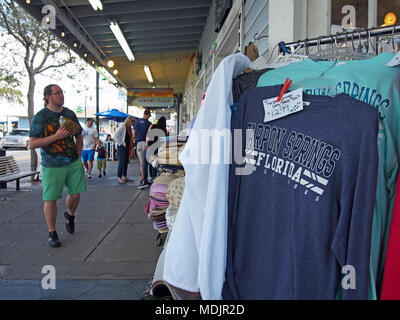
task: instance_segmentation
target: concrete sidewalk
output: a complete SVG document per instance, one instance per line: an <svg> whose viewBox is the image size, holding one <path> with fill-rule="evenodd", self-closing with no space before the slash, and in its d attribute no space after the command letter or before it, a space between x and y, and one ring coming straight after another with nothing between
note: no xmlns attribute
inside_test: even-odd
<svg viewBox="0 0 400 320"><path fill-rule="evenodd" d="M97 178L97 168L92 171L92 178L88 180L88 191L81 196L81 202L76 215L75 234L69 234L65 229L65 220L63 216L66 194L58 203L57 231L62 245L60 248L51 248L47 243L48 234L43 215L43 206L40 183L30 183L29 178L21 182L21 192L15 192L14 183L8 184L7 199L0 202L0 299L140 299L154 272L157 261L162 249L155 246L154 240L157 235L143 209L148 199L150 189L138 190L139 180L138 160L129 163L128 176L135 181L124 185L119 185L116 178L117 162L107 161L107 177ZM45 290L41 287L42 269L46 265L53 265L56 271L56 290Z"/></svg>

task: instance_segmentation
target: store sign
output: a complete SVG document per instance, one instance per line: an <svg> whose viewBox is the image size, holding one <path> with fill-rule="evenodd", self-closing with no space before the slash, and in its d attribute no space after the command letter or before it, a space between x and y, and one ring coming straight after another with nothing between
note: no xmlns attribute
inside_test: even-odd
<svg viewBox="0 0 400 320"><path fill-rule="evenodd" d="M156 97L154 98L137 98L133 100L134 104L139 106L148 107L164 107L173 106L174 104L174 98L164 98Z"/></svg>
<svg viewBox="0 0 400 320"><path fill-rule="evenodd" d="M157 88L155 89L134 89L128 90L128 96L131 100L131 104L144 107L166 107L174 105L174 93L173 89Z"/></svg>

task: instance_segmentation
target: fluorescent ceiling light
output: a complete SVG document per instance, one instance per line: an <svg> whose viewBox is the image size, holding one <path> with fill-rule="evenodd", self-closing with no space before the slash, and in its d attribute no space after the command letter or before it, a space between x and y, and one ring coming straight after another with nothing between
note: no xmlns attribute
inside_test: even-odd
<svg viewBox="0 0 400 320"><path fill-rule="evenodd" d="M99 10L103 10L103 6L100 0L88 0L91 5L95 11L99 9Z"/></svg>
<svg viewBox="0 0 400 320"><path fill-rule="evenodd" d="M144 68L144 70L146 74L147 78L150 83L153 83L153 79L152 75L150 71L150 69L148 65L145 65Z"/></svg>
<svg viewBox="0 0 400 320"><path fill-rule="evenodd" d="M114 34L114 35L118 41L129 60L129 61L133 61L136 59L135 58L129 46L118 25L115 21L111 21L113 22L110 22L110 28Z"/></svg>

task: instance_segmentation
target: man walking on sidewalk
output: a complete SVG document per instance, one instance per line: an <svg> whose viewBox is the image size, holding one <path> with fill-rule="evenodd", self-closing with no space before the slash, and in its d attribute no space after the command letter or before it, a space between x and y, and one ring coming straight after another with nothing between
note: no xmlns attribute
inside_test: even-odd
<svg viewBox="0 0 400 320"><path fill-rule="evenodd" d="M84 127L82 132L83 140L82 161L86 169L87 177L91 179L91 174L93 166L95 152L95 148L97 144L98 136L97 130L93 126L94 118L88 118L86 122L86 126Z"/></svg>
<svg viewBox="0 0 400 320"><path fill-rule="evenodd" d="M150 184L147 179L148 177L148 163L145 158L146 137L151 123L148 119L150 118L151 114L150 109L146 108L142 119L137 119L134 125L134 133L133 137L137 142L137 153L139 160L140 173L141 179L141 183L138 189L141 189L149 186Z"/></svg>
<svg viewBox="0 0 400 320"><path fill-rule="evenodd" d="M74 233L74 216L80 201L80 193L86 192L86 182L84 170L80 157L83 145L82 129L74 112L69 109L64 107L64 97L62 89L57 85L53 84L45 87L44 92L45 107L36 114L33 118L29 135L30 137L29 147L32 149L37 148L41 148L42 163L42 178L44 209L44 214L49 233L49 245L53 247L58 247L61 245L56 230L57 205L56 201L62 198L62 193L65 185L68 193L66 200L67 211L64 212L64 217L67 219L66 228L69 233Z"/></svg>

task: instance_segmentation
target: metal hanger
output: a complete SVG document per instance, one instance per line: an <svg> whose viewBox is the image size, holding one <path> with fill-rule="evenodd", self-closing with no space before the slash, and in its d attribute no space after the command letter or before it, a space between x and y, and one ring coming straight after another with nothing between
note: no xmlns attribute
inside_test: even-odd
<svg viewBox="0 0 400 320"><path fill-rule="evenodd" d="M256 41L266 37L269 37L269 35L263 35L257 38L258 33L257 32L254 36L254 41Z"/></svg>
<svg viewBox="0 0 400 320"><path fill-rule="evenodd" d="M392 44L393 52L396 52L397 51L395 45L395 31L396 27L394 24L392 32Z"/></svg>

